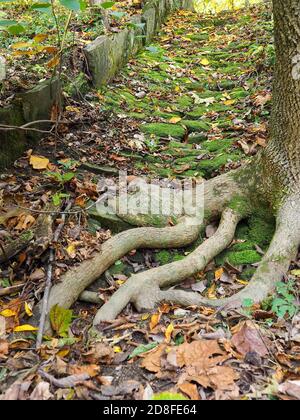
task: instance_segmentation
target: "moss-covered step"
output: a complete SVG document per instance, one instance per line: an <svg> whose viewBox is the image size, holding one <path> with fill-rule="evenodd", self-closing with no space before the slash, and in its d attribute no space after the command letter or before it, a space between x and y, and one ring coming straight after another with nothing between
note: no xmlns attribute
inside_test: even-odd
<svg viewBox="0 0 300 420"><path fill-rule="evenodd" d="M147 123L149 124L144 124L140 126L140 130L144 133L151 135L154 135L161 138L167 138L171 137L175 139L183 139L186 131L185 128L180 125L163 123Z"/></svg>

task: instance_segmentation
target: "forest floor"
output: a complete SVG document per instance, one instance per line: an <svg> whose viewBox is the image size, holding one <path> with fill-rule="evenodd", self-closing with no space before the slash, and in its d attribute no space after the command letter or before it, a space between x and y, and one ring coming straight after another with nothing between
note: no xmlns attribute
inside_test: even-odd
<svg viewBox="0 0 300 420"><path fill-rule="evenodd" d="M55 244L54 282L69 267L89 258L120 226L106 222L92 209L83 210L99 197L99 180L103 176L115 181L120 169L128 171L128 182L141 175L151 178L167 178L170 186L180 184L187 176L197 183L237 167L266 145L272 96L271 89L274 52L272 41L272 21L265 10L255 8L247 12L224 13L217 16L201 16L183 11L171 16L153 43L132 60L111 84L100 91L89 92L78 102L67 97L63 118L67 122L59 127L57 136L49 136L15 163L14 168L0 177L0 238L3 245L7 236L17 237L34 226L41 210L51 201L62 208L68 200L80 211L67 217L60 238ZM258 306L246 301L242 310L224 313L205 308L183 308L164 303L155 312L139 314L129 305L114 322L101 324L102 339L95 344L88 341L87 335L98 305L77 302L71 310L52 315L53 337L46 337L40 349L35 351L36 329L31 322L32 309L42 297L49 260L48 250L39 256L33 255L32 243L0 268L0 392L4 399L126 399L197 399L300 399L300 318L297 314L300 271L300 260L294 262L288 278L277 286L277 293ZM239 224L234 242L202 272L184 282L180 287L200 292L213 299L230 295L246 285L267 248L274 230L274 221L262 214L258 214ZM91 287L105 301L134 273L184 258L196 245L185 249L162 251L135 251L118 261ZM212 235L217 226L210 224L202 236L201 241Z"/></svg>

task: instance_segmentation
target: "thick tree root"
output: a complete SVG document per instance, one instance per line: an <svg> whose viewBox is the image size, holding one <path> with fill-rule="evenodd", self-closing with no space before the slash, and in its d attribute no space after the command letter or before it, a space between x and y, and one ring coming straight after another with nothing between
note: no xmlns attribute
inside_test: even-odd
<svg viewBox="0 0 300 420"><path fill-rule="evenodd" d="M144 310L150 310L154 308L156 304L163 300L168 300L170 292L161 291L160 288L174 285L204 269L209 262L229 245L234 237L236 227L242 216L233 210L228 208L223 213L221 221L218 229L214 236L209 239L202 244L193 252L183 260L174 262L170 264L149 270L132 276L111 298L98 312L94 320L94 325L98 325L100 322L114 319L129 302L132 302L139 311Z"/></svg>
<svg viewBox="0 0 300 420"><path fill-rule="evenodd" d="M81 265L70 270L64 275L62 282L53 286L49 299L49 309L56 304L67 309L74 303L86 288L98 278L116 261L134 249L143 248L164 248L183 247L189 245L198 238L201 227L200 220L188 218L183 218L176 226L163 228L137 228L123 232L113 237L103 244L101 252L96 254L92 259L84 261ZM46 326L46 330L49 329L49 322Z"/></svg>
<svg viewBox="0 0 300 420"><path fill-rule="evenodd" d="M219 216L235 196L246 197L247 193L244 184L239 184L236 179L241 170L238 170L213 179L204 184L205 219L190 216L188 212L180 218L176 226L163 228L143 227L125 231L115 236L102 245L102 250L92 258L73 268L63 275L60 283L53 286L50 294L48 311L56 304L67 309L75 302L88 286L98 278L116 261L134 249L143 248L174 248L187 246L195 241L199 236L203 224ZM187 263L183 262L176 264L177 275L166 275L170 267L162 269L162 277L157 284L157 292L159 292L159 300L164 299L163 292L159 288L181 281L189 275L205 267L208 262L231 242L239 216L227 210L224 217L231 220L230 226L234 225L234 229L227 231L226 223L223 223L213 240L216 245L205 250L199 264L196 260L198 258L196 253L194 258L188 258ZM122 292L122 302L117 303L118 310L112 310L110 315L104 319L113 319L129 301L133 301L134 297ZM38 320L40 309L38 305L35 311L35 318ZM44 329L51 332L49 318ZM142 303L135 299L137 306L143 307ZM120 290L127 290L129 286L125 285ZM113 307L114 297L112 303L104 308ZM208 240L203 249L213 241ZM191 262L193 269L188 268ZM144 193L140 193L141 201ZM160 269L155 276L160 275ZM224 231L225 235L219 234ZM142 224L147 220L144 218ZM134 283L129 279L130 284ZM135 219L131 217L131 222ZM120 296L120 292L115 296Z"/></svg>
<svg viewBox="0 0 300 420"><path fill-rule="evenodd" d="M300 201L298 197L290 197L283 205L278 214L276 231L270 246L249 285L237 294L225 299L210 300L201 296L197 293L180 290L171 290L162 291L160 287L171 286L203 269L210 260L230 244L233 238L236 225L242 216L229 209L225 210L218 230L216 234L199 247L183 261L172 263L131 277L126 284L116 292L109 302L104 305L98 312L94 320L95 327L101 322L113 319L130 300L138 310L152 310L156 304L162 301L167 301L186 306L196 305L201 306L205 305L220 308L237 308L242 306L244 299L251 299L255 302L259 302L266 298L274 289L277 282L282 280L289 268L291 261L296 257L300 241L300 228L299 211Z"/></svg>

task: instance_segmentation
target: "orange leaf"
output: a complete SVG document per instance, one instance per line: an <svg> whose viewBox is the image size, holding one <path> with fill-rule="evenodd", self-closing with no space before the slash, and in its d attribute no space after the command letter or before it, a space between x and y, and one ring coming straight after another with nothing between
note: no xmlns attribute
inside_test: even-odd
<svg viewBox="0 0 300 420"><path fill-rule="evenodd" d="M156 313L151 316L150 325L150 330L153 330L158 324L160 320L161 316L161 314L160 313Z"/></svg>

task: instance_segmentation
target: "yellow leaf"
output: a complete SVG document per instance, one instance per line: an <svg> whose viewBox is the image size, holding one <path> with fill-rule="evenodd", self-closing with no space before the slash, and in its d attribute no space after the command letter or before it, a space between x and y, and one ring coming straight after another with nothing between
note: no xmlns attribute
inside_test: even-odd
<svg viewBox="0 0 300 420"><path fill-rule="evenodd" d="M150 330L152 330L158 325L161 315L160 313L156 313L151 316L150 325Z"/></svg>
<svg viewBox="0 0 300 420"><path fill-rule="evenodd" d="M175 88L176 93L177 92L180 92L181 88L180 90L180 86L177 85Z"/></svg>
<svg viewBox="0 0 300 420"><path fill-rule="evenodd" d="M31 166L32 164L33 169L40 170L48 169L47 168L48 164L50 163L49 159L46 158L41 156L32 155L30 156L30 160L29 162Z"/></svg>
<svg viewBox="0 0 300 420"><path fill-rule="evenodd" d="M70 106L66 106L66 110L70 112L73 112L80 113L80 109L78 107Z"/></svg>
<svg viewBox="0 0 300 420"><path fill-rule="evenodd" d="M18 42L12 45L11 46L12 49L15 50L25 48L31 47L31 44L27 42Z"/></svg>
<svg viewBox="0 0 300 420"><path fill-rule="evenodd" d="M234 104L236 101L232 99L224 101L224 103L226 106L230 106Z"/></svg>
<svg viewBox="0 0 300 420"><path fill-rule="evenodd" d="M71 258L75 258L76 254L76 247L74 243L71 243L66 249L66 250L68 254Z"/></svg>
<svg viewBox="0 0 300 420"><path fill-rule="evenodd" d="M70 353L70 349L64 349L60 350L57 354L57 356L61 357L59 358L63 358L65 357Z"/></svg>
<svg viewBox="0 0 300 420"><path fill-rule="evenodd" d="M241 280L237 280L237 284L238 283L242 285L247 285L250 283L247 281Z"/></svg>
<svg viewBox="0 0 300 420"><path fill-rule="evenodd" d="M215 271L215 279L218 280L219 280L224 272L224 270L225 269L221 268Z"/></svg>
<svg viewBox="0 0 300 420"><path fill-rule="evenodd" d="M115 353L122 353L122 350L120 346L114 346L113 349Z"/></svg>
<svg viewBox="0 0 300 420"><path fill-rule="evenodd" d="M119 285L121 285L125 283L125 281L123 280L118 280L115 282Z"/></svg>
<svg viewBox="0 0 300 420"><path fill-rule="evenodd" d="M210 299L216 299L216 285L214 282L211 287L208 289L207 293L207 297Z"/></svg>
<svg viewBox="0 0 300 420"><path fill-rule="evenodd" d="M201 65L206 66L208 66L210 63L208 59L206 58L204 58L200 61Z"/></svg>
<svg viewBox="0 0 300 420"><path fill-rule="evenodd" d="M57 66L60 62L60 58L59 55L54 56L47 64L48 69L49 68L53 68Z"/></svg>
<svg viewBox="0 0 300 420"><path fill-rule="evenodd" d="M146 320L150 317L150 314L146 313L141 316L141 320L145 321Z"/></svg>
<svg viewBox="0 0 300 420"><path fill-rule="evenodd" d="M169 121L169 123L175 124L182 120L182 118L180 117L172 117Z"/></svg>
<svg viewBox="0 0 300 420"><path fill-rule="evenodd" d="M38 43L43 42L46 38L47 40L48 35L46 34L37 34L33 39L34 42Z"/></svg>
<svg viewBox="0 0 300 420"><path fill-rule="evenodd" d="M0 315L6 318L12 317L17 315L16 312L9 309L6 309L2 311L1 310Z"/></svg>
<svg viewBox="0 0 300 420"><path fill-rule="evenodd" d="M21 332L36 331L39 329L35 327L28 324L25 324L14 328L14 332Z"/></svg>
<svg viewBox="0 0 300 420"><path fill-rule="evenodd" d="M171 340L171 337L172 333L174 330L174 325L171 323L170 323L167 328L165 332L166 343L167 342L168 344Z"/></svg>
<svg viewBox="0 0 300 420"><path fill-rule="evenodd" d="M31 305L26 302L25 303L25 310L26 314L30 317L33 315Z"/></svg>

